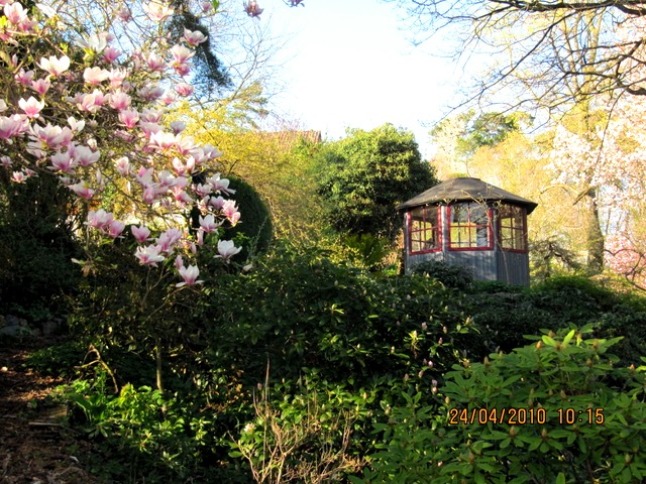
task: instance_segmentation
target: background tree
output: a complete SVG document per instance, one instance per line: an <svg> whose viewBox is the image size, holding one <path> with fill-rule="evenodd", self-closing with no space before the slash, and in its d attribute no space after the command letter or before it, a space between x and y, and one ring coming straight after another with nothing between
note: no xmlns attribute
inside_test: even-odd
<svg viewBox="0 0 646 484"><path fill-rule="evenodd" d="M431 165L423 161L412 133L387 124L371 131L349 130L347 138L328 144L321 152L317 160L319 168L318 192L322 196L326 218L335 229L358 235L370 234L394 241L401 225L401 219L395 208L398 204L438 183Z"/></svg>
<svg viewBox="0 0 646 484"><path fill-rule="evenodd" d="M541 277L578 267L586 251L588 225L583 204L575 204L578 192L577 188L557 180L558 175L549 156L551 152L553 136L550 132L532 135L524 133L520 126L529 127L529 116L524 113L517 113L509 120L510 115L471 112L448 118L437 125L432 134L438 150L433 161L442 179L461 174L476 177L536 202L538 206L531 216L529 224L529 237L534 275ZM477 120L488 120L484 124ZM474 142L478 140L487 141L482 143ZM509 126L519 126L513 129Z"/></svg>
<svg viewBox="0 0 646 484"><path fill-rule="evenodd" d="M484 83L479 78L478 93L501 91L507 96L506 102L513 105L530 104L554 109L563 104L604 93L621 92L638 95L646 95L643 72L646 61L646 53L644 49L643 18L646 14L646 2L630 0L604 1L563 1L469 0L458 2L446 0L397 0L400 4L407 7L421 32L435 31L446 28L456 28L459 32L454 37L464 40L456 49L457 55L485 54L497 60L497 65L488 64L493 70ZM515 89L511 97L502 89L518 79L522 79L522 89ZM574 84L580 88L575 91L570 89ZM508 55L495 55L503 52Z"/></svg>

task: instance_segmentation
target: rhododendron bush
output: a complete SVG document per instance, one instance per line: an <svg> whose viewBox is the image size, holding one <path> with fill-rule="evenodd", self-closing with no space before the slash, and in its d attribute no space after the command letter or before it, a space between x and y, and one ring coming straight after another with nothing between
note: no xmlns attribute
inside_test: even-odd
<svg viewBox="0 0 646 484"><path fill-rule="evenodd" d="M130 21L148 27L149 34L123 52L113 45L114 38L110 33L96 31L77 34L74 28L65 25L52 9L41 6L28 10L18 1L0 0L4 15L0 20L0 166L12 183L23 183L31 177L52 174L88 208L86 229L109 240L125 237L127 224L134 224L130 231L138 245L133 255L141 265L155 267L162 264L175 267L181 287L198 284L199 268L187 262L204 242L205 234L216 233L226 220L234 226L240 218L228 181L216 172L219 151L213 146L198 146L190 137L182 135L183 123L164 124L164 113L178 99L191 95L191 61L194 47L206 39L202 33L185 30L181 43L170 45L160 26L173 11L165 3L148 2L138 15L124 7L115 20L125 32ZM116 214L104 195L107 191L127 201L128 211ZM219 257L228 260L239 249L221 240ZM198 224L188 233L187 213L198 210Z"/></svg>

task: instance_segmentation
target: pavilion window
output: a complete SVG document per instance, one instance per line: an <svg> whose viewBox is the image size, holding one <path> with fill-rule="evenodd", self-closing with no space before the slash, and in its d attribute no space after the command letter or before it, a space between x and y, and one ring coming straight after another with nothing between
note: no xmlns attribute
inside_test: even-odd
<svg viewBox="0 0 646 484"><path fill-rule="evenodd" d="M526 252L528 250L527 241L526 214L526 210L521 207L503 204L498 209L499 242L501 248L505 250Z"/></svg>
<svg viewBox="0 0 646 484"><path fill-rule="evenodd" d="M472 203L458 203L454 204L449 207L449 249L456 250L481 250L492 249L491 211L485 204L474 202Z"/></svg>
<svg viewBox="0 0 646 484"><path fill-rule="evenodd" d="M437 206L425 206L418 207L409 212L409 227L408 231L409 237L409 253L420 253L436 251L441 249L440 237L439 210Z"/></svg>

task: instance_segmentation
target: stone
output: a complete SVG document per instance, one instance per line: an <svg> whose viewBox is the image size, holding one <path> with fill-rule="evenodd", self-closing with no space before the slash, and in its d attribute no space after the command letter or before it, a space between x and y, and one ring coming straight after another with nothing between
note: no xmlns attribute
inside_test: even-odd
<svg viewBox="0 0 646 484"><path fill-rule="evenodd" d="M33 336L34 334L33 330L26 326L12 325L14 326L6 326L0 329L0 335L3 335L15 337L26 337Z"/></svg>

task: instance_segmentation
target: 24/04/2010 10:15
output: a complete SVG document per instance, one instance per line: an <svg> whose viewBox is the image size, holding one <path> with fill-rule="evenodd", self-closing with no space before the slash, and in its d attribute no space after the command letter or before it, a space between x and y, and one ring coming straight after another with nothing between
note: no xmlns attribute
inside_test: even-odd
<svg viewBox="0 0 646 484"><path fill-rule="evenodd" d="M484 425L488 423L498 424L519 425L535 424L544 425L548 420L548 411L542 407L532 408L474 408L470 409L464 408L450 408L449 413L449 425L474 424ZM584 423L598 425L603 425L605 421L604 408L589 408L578 410L571 408L560 408L555 412L559 425L573 425L577 423Z"/></svg>

